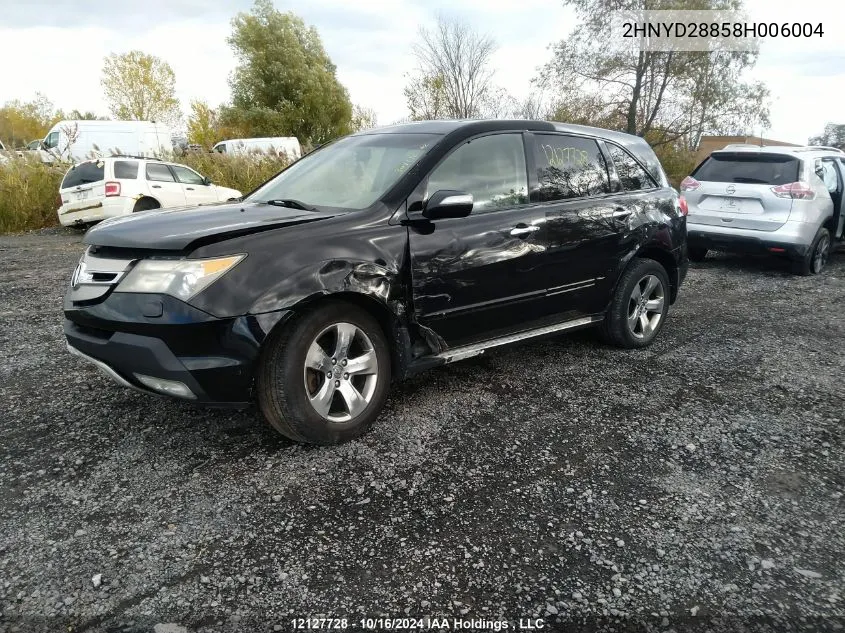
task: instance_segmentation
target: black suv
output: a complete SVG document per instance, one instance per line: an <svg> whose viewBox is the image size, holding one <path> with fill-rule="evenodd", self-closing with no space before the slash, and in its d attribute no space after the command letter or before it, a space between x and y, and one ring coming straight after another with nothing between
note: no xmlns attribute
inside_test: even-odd
<svg viewBox="0 0 845 633"><path fill-rule="evenodd" d="M69 351L92 362L124 386L214 405L246 406L255 396L267 421L293 440L329 445L353 438L368 430L382 407L392 379L401 379L417 371L478 355L493 347L578 328L598 326L605 340L626 348L648 346L660 330L687 271L685 203L670 186L655 154L641 138L598 129L540 121L426 121L367 131L338 140L302 158L240 201L188 210L151 211L105 221L85 234L87 249L75 272L63 306Z"/></svg>

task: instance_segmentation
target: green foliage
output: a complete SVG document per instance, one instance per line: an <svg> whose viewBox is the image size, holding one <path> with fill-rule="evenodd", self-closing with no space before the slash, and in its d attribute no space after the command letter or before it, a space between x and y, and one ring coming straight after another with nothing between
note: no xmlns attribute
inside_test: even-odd
<svg viewBox="0 0 845 633"><path fill-rule="evenodd" d="M351 123L351 131L355 132L370 129L378 126L377 116L375 110L358 105L354 105Z"/></svg>
<svg viewBox="0 0 845 633"><path fill-rule="evenodd" d="M160 58L135 50L120 55L112 54L105 58L101 82L106 100L112 113L118 120L149 120L176 123L181 119L180 104L175 95L175 75L169 64Z"/></svg>
<svg viewBox="0 0 845 633"><path fill-rule="evenodd" d="M427 74L422 71L417 71L410 79L403 92L405 97L411 120L432 120L444 118L452 118L451 110L447 106L445 87L445 82L442 76L433 74Z"/></svg>
<svg viewBox="0 0 845 633"><path fill-rule="evenodd" d="M669 181L672 186L678 189L682 180L691 173L697 165L696 155L696 151L687 147L682 143L675 142L673 143L664 143L655 145L654 150L663 167Z"/></svg>
<svg viewBox="0 0 845 633"><path fill-rule="evenodd" d="M221 120L224 125L243 131L243 136L296 136L303 144L324 142L351 132L352 107L347 91L337 79L335 66L326 53L316 30L293 13L282 13L275 8L270 0L257 0L250 13L239 13L233 20L233 32L228 40L240 62L230 80L233 98L232 105L221 112Z"/></svg>
<svg viewBox="0 0 845 633"><path fill-rule="evenodd" d="M830 123L825 126L824 131L821 135L812 137L807 141L811 145L817 145L833 147L845 150L845 124L838 124Z"/></svg>
<svg viewBox="0 0 845 633"><path fill-rule="evenodd" d="M108 117L98 115L92 111L88 111L82 112L76 108L66 114L59 110L55 118L57 120L109 120Z"/></svg>
<svg viewBox="0 0 845 633"><path fill-rule="evenodd" d="M206 102L197 100L193 100L190 105L191 109L191 113L187 125L188 143L201 145L204 149L211 149L216 143L226 139L225 130L221 128L217 111L210 108Z"/></svg>
<svg viewBox="0 0 845 633"><path fill-rule="evenodd" d="M53 104L44 95L37 93L36 98L28 102L17 100L7 102L0 110L0 139L8 149L25 146L30 141L43 138L55 121L59 120L54 112Z"/></svg>

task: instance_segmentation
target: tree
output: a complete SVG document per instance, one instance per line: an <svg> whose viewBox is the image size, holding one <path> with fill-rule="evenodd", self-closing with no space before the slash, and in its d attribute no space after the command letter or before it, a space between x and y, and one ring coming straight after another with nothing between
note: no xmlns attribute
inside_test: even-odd
<svg viewBox="0 0 845 633"><path fill-rule="evenodd" d="M559 93L558 110L570 110L593 123L649 138L654 144L670 143L680 140L690 147L695 146L701 134L739 132L768 123L768 91L763 84L743 82L743 74L755 65L758 53L725 50L716 46L707 52L651 51L608 46L608 12L617 9L674 9L681 8L739 10L743 0L564 0L565 4L573 7L580 22L569 38L557 44L553 60L545 68L539 83Z"/></svg>
<svg viewBox="0 0 845 633"><path fill-rule="evenodd" d="M489 35L478 33L464 21L450 20L440 15L433 31L422 27L419 32L419 42L412 47L419 67L404 92L413 118L432 118L444 116L448 118L472 118L482 115L485 103L493 89L491 61L497 45Z"/></svg>
<svg viewBox="0 0 845 633"><path fill-rule="evenodd" d="M77 109L73 109L66 115L60 110L57 116L61 115L60 119L77 120L108 120L108 117L98 115L91 111L87 111L83 112Z"/></svg>
<svg viewBox="0 0 845 633"><path fill-rule="evenodd" d="M220 116L224 123L250 130L255 134L274 136L296 136L303 144L322 143L348 133L351 128L352 107L347 91L336 78L336 68L324 50L319 34L313 27L307 27L301 18L292 13L282 13L275 9L271 0L256 0L251 12L238 14L233 21L233 32L228 41L237 56L239 63L230 80L233 97L232 105L224 109Z"/></svg>
<svg viewBox="0 0 845 633"><path fill-rule="evenodd" d="M0 138L9 148L23 146L35 139L43 138L56 119L52 102L47 97L40 93L36 93L35 99L27 102L13 100L6 103L0 109Z"/></svg>
<svg viewBox="0 0 845 633"><path fill-rule="evenodd" d="M120 55L112 54L105 58L101 82L111 112L117 119L130 120L149 120L176 123L181 119L180 104L175 95L175 75L169 64L160 58L135 50Z"/></svg>
<svg viewBox="0 0 845 633"><path fill-rule="evenodd" d="M427 75L422 71L417 71L411 78L409 84L403 89L409 111L411 120L431 120L451 117L447 110L444 78L438 75Z"/></svg>
<svg viewBox="0 0 845 633"><path fill-rule="evenodd" d="M219 123L217 111L211 109L205 101L196 100L192 100L190 104L191 114L188 120L187 127L188 142L192 144L197 144L202 146L207 149L211 149L216 143L224 139L221 133L221 127Z"/></svg>
<svg viewBox="0 0 845 633"><path fill-rule="evenodd" d="M845 150L845 124L836 124L830 123L825 126L824 132L820 135L812 137L808 141L810 145L816 145L834 147Z"/></svg>
<svg viewBox="0 0 845 633"><path fill-rule="evenodd" d="M355 105L352 112L351 131L360 131L373 128L378 126L377 117L375 111L371 108Z"/></svg>

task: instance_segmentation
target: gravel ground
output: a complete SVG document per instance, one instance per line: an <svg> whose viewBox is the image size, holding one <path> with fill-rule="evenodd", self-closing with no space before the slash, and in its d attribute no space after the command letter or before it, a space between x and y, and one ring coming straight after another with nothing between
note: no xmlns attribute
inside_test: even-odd
<svg viewBox="0 0 845 633"><path fill-rule="evenodd" d="M206 410L122 389L64 351L60 307L65 285L81 251L79 233L57 232L0 238L0 391L4 408L0 423L0 631L133 632L289 631L296 616L344 617L358 631L362 617L439 617L475 620L476 630L494 630L494 621L543 619L546 630L762 631L839 630L845 625L845 531L843 450L845 255L837 255L823 276L797 279L775 260L719 255L693 267L665 329L650 350L626 352L599 346L587 332L511 348L423 374L395 389L374 431L360 441L334 448L307 448L282 440L260 422L256 413Z"/></svg>

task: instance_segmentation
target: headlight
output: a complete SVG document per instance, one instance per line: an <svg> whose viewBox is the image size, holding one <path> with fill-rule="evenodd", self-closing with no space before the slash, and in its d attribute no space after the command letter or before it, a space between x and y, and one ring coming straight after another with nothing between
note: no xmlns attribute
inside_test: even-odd
<svg viewBox="0 0 845 633"><path fill-rule="evenodd" d="M151 293L164 293L186 301L204 289L241 261L247 255L237 255L228 257L209 259L157 260L150 259L140 261L125 277L116 288L114 292Z"/></svg>

